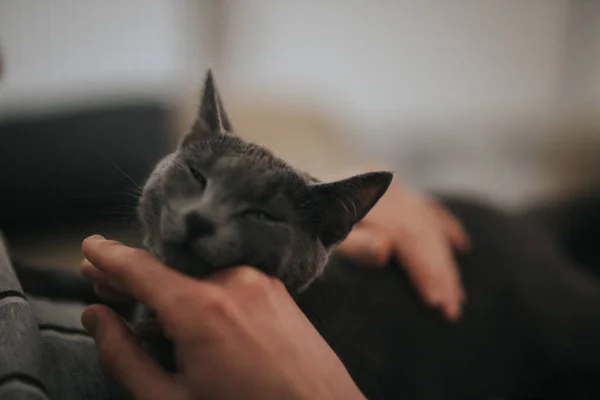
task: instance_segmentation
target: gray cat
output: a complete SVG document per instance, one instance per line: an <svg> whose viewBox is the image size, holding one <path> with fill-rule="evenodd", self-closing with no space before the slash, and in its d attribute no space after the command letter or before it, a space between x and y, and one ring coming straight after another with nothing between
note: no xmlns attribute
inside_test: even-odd
<svg viewBox="0 0 600 400"><path fill-rule="evenodd" d="M360 221L385 192L392 181L392 172L367 173L334 183L319 183L315 178L297 171L262 147L244 141L234 134L209 72L207 76L199 117L190 134L186 136L178 150L162 160L148 179L139 202L139 215L144 235L144 244L153 254L171 266L198 278L219 269L242 264L252 265L280 279L293 294L305 289L322 273L332 247L344 239L356 223Z"/></svg>
<svg viewBox="0 0 600 400"><path fill-rule="evenodd" d="M401 267L395 265L383 270L371 270L331 255L333 249L367 213L387 190L393 175L389 172L369 173L326 184L296 170L260 146L248 143L236 136L209 71L206 79L198 119L177 150L160 162L148 180L138 206L147 248L165 263L191 276L202 277L221 269L243 264L251 265L282 280L305 313L343 361L355 381L369 399L599 398L595 383L600 371L600 287L596 281L571 265L548 239L532 225L473 202L441 199L462 220L475 246L472 253L457 257L469 301L459 322L450 325L421 303Z"/></svg>

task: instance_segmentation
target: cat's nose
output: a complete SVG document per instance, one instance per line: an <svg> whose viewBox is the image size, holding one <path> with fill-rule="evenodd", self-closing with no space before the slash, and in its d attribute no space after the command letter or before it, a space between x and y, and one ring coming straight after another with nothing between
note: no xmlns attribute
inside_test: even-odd
<svg viewBox="0 0 600 400"><path fill-rule="evenodd" d="M215 227L214 223L204 216L196 212L190 212L185 216L186 232L186 240L194 240L206 236L213 234L215 231Z"/></svg>

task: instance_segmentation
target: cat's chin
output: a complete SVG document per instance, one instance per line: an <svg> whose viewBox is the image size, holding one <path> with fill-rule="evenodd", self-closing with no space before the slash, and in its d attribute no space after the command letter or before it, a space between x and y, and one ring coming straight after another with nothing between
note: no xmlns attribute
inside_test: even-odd
<svg viewBox="0 0 600 400"><path fill-rule="evenodd" d="M168 266L187 275L199 278L205 277L216 270L209 262L197 254L191 249L180 244L168 243L164 243L162 247L162 261Z"/></svg>

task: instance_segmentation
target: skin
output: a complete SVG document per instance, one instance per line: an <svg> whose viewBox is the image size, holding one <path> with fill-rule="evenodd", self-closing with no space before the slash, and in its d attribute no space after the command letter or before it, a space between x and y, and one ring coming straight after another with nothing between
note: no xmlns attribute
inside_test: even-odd
<svg viewBox="0 0 600 400"><path fill-rule="evenodd" d="M341 362L297 306L280 282L250 267L239 267L222 272L202 281L185 276L164 265L147 253L98 236L92 236L83 242L82 249L87 261L82 264L82 273L100 286L136 299L156 311L164 333L174 342L179 374L167 374L140 346L132 333L115 313L100 304L86 308L81 320L96 342L101 366L136 399L293 399L364 399Z"/></svg>
<svg viewBox="0 0 600 400"><path fill-rule="evenodd" d="M440 204L422 194L412 191L394 179L386 193L360 223L356 225L345 241L336 250L347 256L360 261L366 266L375 267L384 267L394 259L404 266L425 303L439 310L447 320L454 321L460 317L461 309L466 299L459 276L458 269L452 253L453 249L463 252L470 251L470 241L461 224L453 215ZM338 179L360 173L390 169L379 165L375 165L328 177L332 179Z"/></svg>

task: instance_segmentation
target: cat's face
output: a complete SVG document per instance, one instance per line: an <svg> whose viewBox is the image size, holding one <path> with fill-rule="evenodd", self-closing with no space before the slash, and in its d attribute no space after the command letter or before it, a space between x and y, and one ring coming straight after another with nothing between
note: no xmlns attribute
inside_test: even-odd
<svg viewBox="0 0 600 400"><path fill-rule="evenodd" d="M250 265L280 279L293 292L300 291L310 284L322 271L332 246L345 238L354 224L358 222L383 194L391 182L391 173L384 172L361 175L334 183L319 183L307 175L297 171L262 147L244 141L234 134L209 72L206 81L198 120L177 150L159 163L145 185L138 209L147 248L168 265L190 275L200 277L221 269L238 265Z"/></svg>

